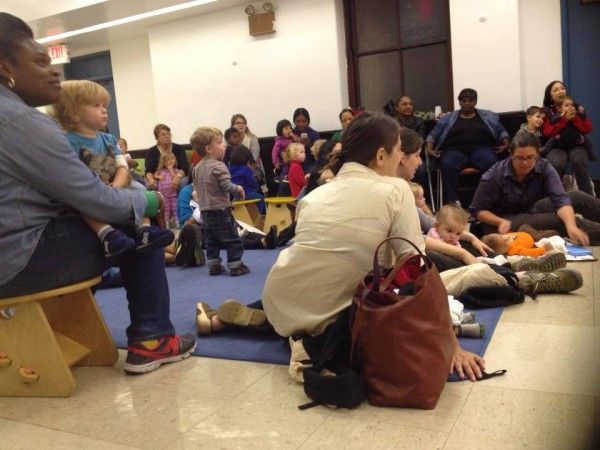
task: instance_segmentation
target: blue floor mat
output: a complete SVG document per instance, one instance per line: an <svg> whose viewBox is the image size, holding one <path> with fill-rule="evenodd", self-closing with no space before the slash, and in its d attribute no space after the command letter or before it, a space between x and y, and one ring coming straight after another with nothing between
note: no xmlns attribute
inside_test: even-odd
<svg viewBox="0 0 600 450"><path fill-rule="evenodd" d="M249 274L238 277L232 277L227 274L216 276L209 276L207 267L195 267L191 268L167 267L166 271L169 284L171 300L171 319L178 333L196 333L195 306L198 301L206 301L215 309L227 299L232 298L248 304L260 299L264 282L269 271L279 254L279 250L247 250L244 254L244 262L252 269ZM228 330L209 336L199 337L195 355L228 359L252 361L288 365L290 352L287 341L275 334L259 334L234 330ZM118 348L127 348L125 329L129 324L129 316L124 288L113 288L96 291L96 299ZM483 356L502 311L501 307L475 311L477 321L486 325L486 337L482 339L460 338L461 345L468 350Z"/></svg>

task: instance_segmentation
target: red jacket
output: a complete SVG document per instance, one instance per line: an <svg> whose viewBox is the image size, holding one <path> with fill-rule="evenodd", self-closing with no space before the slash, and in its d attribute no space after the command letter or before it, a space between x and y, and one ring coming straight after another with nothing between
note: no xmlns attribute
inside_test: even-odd
<svg viewBox="0 0 600 450"><path fill-rule="evenodd" d="M292 196L296 198L299 194L305 183L305 175L302 166L301 161L293 160L290 162L290 166L288 174L288 179L290 186Z"/></svg>
<svg viewBox="0 0 600 450"><path fill-rule="evenodd" d="M546 114L544 118L544 122L542 128L543 134L546 138L550 138L554 137L558 134L568 125L569 121L565 116L561 116L559 120L554 123L552 123L550 115ZM592 122L585 116L577 112L571 121L576 128L583 134L589 134L592 130Z"/></svg>

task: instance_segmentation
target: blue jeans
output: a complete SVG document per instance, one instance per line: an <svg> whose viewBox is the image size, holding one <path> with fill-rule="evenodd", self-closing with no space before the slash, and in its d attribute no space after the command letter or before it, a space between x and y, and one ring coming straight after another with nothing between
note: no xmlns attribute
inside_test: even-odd
<svg viewBox="0 0 600 450"><path fill-rule="evenodd" d="M235 220L229 208L224 210L211 210L201 211L202 225L207 261L209 266L221 265L220 250L223 247L227 253L227 264L229 268L240 267L243 253L243 246L242 241L238 234Z"/></svg>
<svg viewBox="0 0 600 450"><path fill-rule="evenodd" d="M496 153L492 147L485 145L476 148L470 151L465 151L459 147L449 147L444 149L441 154L439 161L442 174L442 180L445 203L454 202L458 199L456 189L458 176L461 170L468 166L477 168L483 174L494 164L499 160Z"/></svg>
<svg viewBox="0 0 600 450"><path fill-rule="evenodd" d="M98 238L77 214L68 214L52 220L48 223L26 267L9 282L0 288L0 298L18 296L52 289L86 280L101 274L108 267ZM126 332L130 342L152 339L167 335L174 335L175 331L170 319L170 302L168 285L165 271L164 252L162 248L151 252L140 254L132 250L123 255L120 261L120 267L129 305L131 323ZM122 231L133 233L132 229Z"/></svg>

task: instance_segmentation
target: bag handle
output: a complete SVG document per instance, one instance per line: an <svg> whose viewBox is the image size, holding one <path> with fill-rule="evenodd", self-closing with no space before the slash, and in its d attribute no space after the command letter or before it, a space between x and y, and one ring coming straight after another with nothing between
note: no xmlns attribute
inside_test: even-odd
<svg viewBox="0 0 600 450"><path fill-rule="evenodd" d="M406 242L410 245L415 249L417 253L426 264L428 269L432 269L432 263L415 244L411 241L402 237L388 237L379 244L376 249L374 255L373 272L372 289L378 293L380 289L380 271L381 271L378 258L378 253L381 247L388 242L395 239L402 240ZM412 255L402 258L399 262L397 259L397 263L401 262L402 263Z"/></svg>

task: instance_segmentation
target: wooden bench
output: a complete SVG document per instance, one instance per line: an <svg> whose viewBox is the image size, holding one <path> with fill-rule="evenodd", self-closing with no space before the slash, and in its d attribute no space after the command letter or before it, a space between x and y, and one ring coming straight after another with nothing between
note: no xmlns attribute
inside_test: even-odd
<svg viewBox="0 0 600 450"><path fill-rule="evenodd" d="M112 366L118 358L118 352L91 291L91 287L99 283L101 278L96 278L60 288L17 297L0 299L0 396L68 397L75 389L75 381L71 370L71 366Z"/></svg>
<svg viewBox="0 0 600 450"><path fill-rule="evenodd" d="M276 225L279 233L280 231L292 224L292 218L291 213L287 206L289 204L297 200L293 197L266 197L265 201L267 205L266 213L263 230L268 231L272 225Z"/></svg>
<svg viewBox="0 0 600 450"><path fill-rule="evenodd" d="M232 204L232 213L235 219L243 222L262 230L263 229L262 225L263 219L258 209L257 204L260 200L258 199L247 199L249 200L233 201Z"/></svg>

